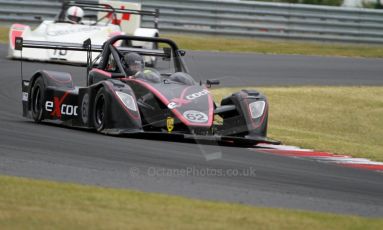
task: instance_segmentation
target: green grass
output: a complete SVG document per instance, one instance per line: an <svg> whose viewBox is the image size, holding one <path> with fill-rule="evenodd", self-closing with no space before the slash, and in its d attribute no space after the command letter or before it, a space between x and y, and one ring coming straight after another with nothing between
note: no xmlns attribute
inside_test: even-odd
<svg viewBox="0 0 383 230"><path fill-rule="evenodd" d="M332 56L358 57L379 58L383 58L383 46L373 45L361 45L349 44L347 45L315 42L310 43L278 40L268 40L231 38L215 36L187 35L163 34L162 37L170 38L176 41L180 48L188 50L224 51L227 52L251 52L269 54L294 54L309 55ZM8 28L4 27L0 27L0 42L4 43L8 42Z"/></svg>
<svg viewBox="0 0 383 230"><path fill-rule="evenodd" d="M342 154L350 154L356 157L363 157L379 161L383 161L383 87L306 87L262 87L258 89L268 97L270 105L269 120L269 136L276 139L281 140L284 144L295 145L302 147ZM225 89L214 89L213 93L217 102L223 96L239 90L241 88L227 88Z"/></svg>
<svg viewBox="0 0 383 230"><path fill-rule="evenodd" d="M0 27L0 42L3 43L7 43L9 40L9 35L8 37L9 29L10 28Z"/></svg>
<svg viewBox="0 0 383 230"><path fill-rule="evenodd" d="M376 58L383 58L383 46L373 45L339 44L312 42L310 43L306 42L283 41L279 40L268 40L270 41L255 39L246 39L205 36L187 36L171 34L167 34L162 37L168 37L176 41L179 46L183 49L190 50L203 50L214 51L237 52L251 52L267 54L293 54L308 55L331 56L357 57Z"/></svg>
<svg viewBox="0 0 383 230"><path fill-rule="evenodd" d="M0 176L0 223L1 229L122 229L270 229L379 229L383 224L383 219L364 218L360 217L280 209L264 208L219 202L203 201L193 199L127 190L95 187L63 183L59 183Z"/></svg>

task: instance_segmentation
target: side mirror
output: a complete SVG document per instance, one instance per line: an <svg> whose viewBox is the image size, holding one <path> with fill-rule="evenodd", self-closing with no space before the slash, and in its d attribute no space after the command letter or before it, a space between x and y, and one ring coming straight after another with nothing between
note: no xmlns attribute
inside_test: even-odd
<svg viewBox="0 0 383 230"><path fill-rule="evenodd" d="M16 37L15 40L15 50L19 50L21 51L23 47L23 38L21 37Z"/></svg>
<svg viewBox="0 0 383 230"><path fill-rule="evenodd" d="M178 50L179 55L181 56L185 56L186 55L186 51L184 50Z"/></svg>
<svg viewBox="0 0 383 230"><path fill-rule="evenodd" d="M206 79L206 84L209 88L213 85L219 85L220 83L220 81L215 79L208 79L207 81Z"/></svg>
<svg viewBox="0 0 383 230"><path fill-rule="evenodd" d="M91 46L91 39L89 38L87 39L83 42L83 48L85 49L89 49Z"/></svg>

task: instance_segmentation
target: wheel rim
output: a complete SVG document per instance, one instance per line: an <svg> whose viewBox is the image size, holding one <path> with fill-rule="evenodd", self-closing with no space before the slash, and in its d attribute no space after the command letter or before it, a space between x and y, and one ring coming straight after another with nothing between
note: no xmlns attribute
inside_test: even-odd
<svg viewBox="0 0 383 230"><path fill-rule="evenodd" d="M34 89L33 98L33 112L36 114L40 112L41 108L41 102L40 87L36 87L35 91Z"/></svg>
<svg viewBox="0 0 383 230"><path fill-rule="evenodd" d="M97 101L96 108L96 112L95 116L97 125L100 126L103 122L105 113L104 115L104 113L105 101L103 96L100 96L98 100Z"/></svg>

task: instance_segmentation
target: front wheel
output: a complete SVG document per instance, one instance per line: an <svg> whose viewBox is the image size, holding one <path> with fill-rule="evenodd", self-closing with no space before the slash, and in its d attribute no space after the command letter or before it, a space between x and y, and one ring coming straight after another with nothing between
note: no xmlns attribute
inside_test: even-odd
<svg viewBox="0 0 383 230"><path fill-rule="evenodd" d="M39 122L43 120L43 103L45 92L45 85L43 80L40 76L35 82L32 88L31 93L31 106L32 118L33 118L35 122Z"/></svg>
<svg viewBox="0 0 383 230"><path fill-rule="evenodd" d="M95 98L93 110L93 117L94 125L97 131L100 132L104 129L106 120L107 104L106 92L105 92L104 88L101 88L97 93Z"/></svg>

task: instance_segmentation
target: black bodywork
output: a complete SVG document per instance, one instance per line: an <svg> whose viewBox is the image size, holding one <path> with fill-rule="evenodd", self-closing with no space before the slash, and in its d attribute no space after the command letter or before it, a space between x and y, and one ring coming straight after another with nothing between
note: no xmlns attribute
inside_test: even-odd
<svg viewBox="0 0 383 230"><path fill-rule="evenodd" d="M22 51L22 47L51 49L55 48L88 51L87 85L83 87L75 86L69 73L42 70L38 71L28 80L23 80L22 84L23 98L23 116L31 118L38 122L45 120L54 120L68 126L93 129L106 134L168 134L197 139L211 139L234 144L279 143L267 138L268 104L266 97L259 92L255 91L243 90L223 98L220 107L216 105L208 90L209 85L198 83L190 76L182 58L185 52L179 49L175 43L168 39L127 36L121 35L112 38L104 43L103 47L92 47L89 39L82 47L73 44L43 43L28 41L17 38L16 47ZM127 76L122 58L125 53L134 51L142 55L152 55L171 62L173 72L161 73L154 69L145 69L141 74L134 77ZM148 41L166 45L166 47L153 50L147 50L131 47L117 47L113 45L122 40L128 43L132 41ZM101 52L99 56L92 61L91 52ZM216 81L207 81L215 85Z"/></svg>

